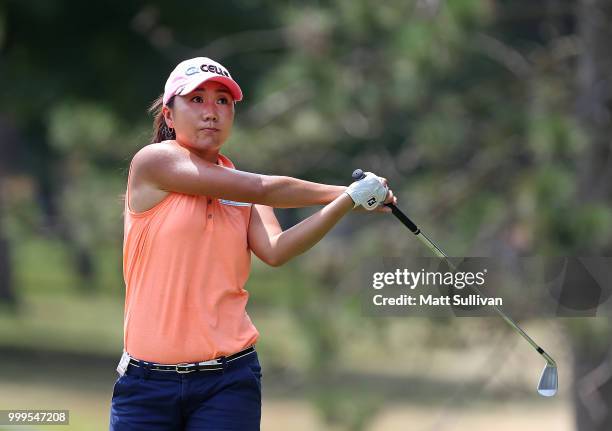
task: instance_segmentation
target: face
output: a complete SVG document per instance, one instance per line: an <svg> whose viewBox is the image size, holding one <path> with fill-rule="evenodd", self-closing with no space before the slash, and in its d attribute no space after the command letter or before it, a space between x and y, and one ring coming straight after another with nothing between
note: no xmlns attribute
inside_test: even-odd
<svg viewBox="0 0 612 431"><path fill-rule="evenodd" d="M210 155L212 159L216 160L216 156L223 144L230 135L234 117L234 101L227 87L217 82L207 81L199 86L196 90L186 95L180 96L175 96L172 108L164 107L163 111L167 125L175 130L177 140L179 144L188 146L202 155Z"/></svg>

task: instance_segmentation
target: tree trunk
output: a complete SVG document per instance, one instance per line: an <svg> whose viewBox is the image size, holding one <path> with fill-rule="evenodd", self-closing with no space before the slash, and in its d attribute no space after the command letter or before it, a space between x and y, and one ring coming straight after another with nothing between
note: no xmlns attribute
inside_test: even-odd
<svg viewBox="0 0 612 431"><path fill-rule="evenodd" d="M573 369L574 382L572 392L575 411L576 431L607 431L612 430L612 384L612 352L601 352L601 346L591 345L587 342L582 343L576 342L572 347L574 360Z"/></svg>
<svg viewBox="0 0 612 431"><path fill-rule="evenodd" d="M608 0L581 0L578 5L577 23L580 40L580 54L577 65L577 117L588 140L589 150L581 162L578 180L578 200L582 203L602 203L609 202L612 196L612 57L610 53L610 43L612 39L612 3ZM584 325L581 337L573 337L574 374L573 395L575 409L576 427L578 431L612 431L612 353L609 349L609 338L612 328L596 331L592 320L586 319L575 324ZM589 250L588 253L601 253L603 250Z"/></svg>
<svg viewBox="0 0 612 431"><path fill-rule="evenodd" d="M4 230L4 217L5 211L2 189L3 181L8 173L9 169L14 169L18 159L17 150L19 144L16 129L7 118L0 116L0 148L0 189L0 303L4 303L13 309L17 304L17 298L14 290L10 254L10 244Z"/></svg>
<svg viewBox="0 0 612 431"><path fill-rule="evenodd" d="M580 39L580 55L578 59L577 80L578 95L577 102L577 116L590 145L590 151L582 162L579 180L579 198L586 202L591 201L609 201L612 196L612 59L610 53L610 43L612 39L612 3L608 0L581 0L578 12L578 31Z"/></svg>
<svg viewBox="0 0 612 431"><path fill-rule="evenodd" d="M12 277L12 271L10 257L10 250L8 241L4 234L2 221L3 207L2 195L0 192L0 302L5 304L12 308L14 308L17 304L16 296L13 288ZM0 175L0 186L1 184L1 173Z"/></svg>

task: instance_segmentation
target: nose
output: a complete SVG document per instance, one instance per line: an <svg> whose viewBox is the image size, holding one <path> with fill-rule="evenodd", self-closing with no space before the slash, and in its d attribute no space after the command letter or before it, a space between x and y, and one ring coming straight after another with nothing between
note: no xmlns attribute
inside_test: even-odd
<svg viewBox="0 0 612 431"><path fill-rule="evenodd" d="M218 117L215 104L211 104L205 103L203 109L202 114L203 118L205 121L209 121L216 122L218 119Z"/></svg>
<svg viewBox="0 0 612 431"><path fill-rule="evenodd" d="M204 112L203 117L205 121L211 121L216 122L218 119L216 113L208 111L209 112Z"/></svg>

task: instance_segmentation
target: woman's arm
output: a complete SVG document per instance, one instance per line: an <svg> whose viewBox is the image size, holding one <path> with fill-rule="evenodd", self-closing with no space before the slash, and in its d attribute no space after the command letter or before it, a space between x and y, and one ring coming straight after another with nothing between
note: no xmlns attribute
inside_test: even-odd
<svg viewBox="0 0 612 431"><path fill-rule="evenodd" d="M261 175L222 167L206 161L175 145L161 143L146 146L135 155L132 166L134 176L161 190L196 195L203 195L282 208L327 204L343 194L347 187L321 184L305 181L290 177Z"/></svg>
<svg viewBox="0 0 612 431"><path fill-rule="evenodd" d="M263 261L272 266L280 266L292 258L305 252L321 240L342 217L353 209L354 204L352 200L347 194L343 194L322 209L286 231L282 231L271 207L260 205L255 205L252 210L248 233L248 240L251 250Z"/></svg>
<svg viewBox="0 0 612 431"><path fill-rule="evenodd" d="M352 200L347 194L343 194L319 211L287 230L283 231L275 216L272 208L260 205L255 205L252 210L248 233L248 240L251 250L263 261L272 266L280 266L296 256L303 253L312 247L324 237L337 223L341 218L353 209L354 204ZM386 202L398 202L390 190ZM390 212L389 208L380 206L378 212Z"/></svg>

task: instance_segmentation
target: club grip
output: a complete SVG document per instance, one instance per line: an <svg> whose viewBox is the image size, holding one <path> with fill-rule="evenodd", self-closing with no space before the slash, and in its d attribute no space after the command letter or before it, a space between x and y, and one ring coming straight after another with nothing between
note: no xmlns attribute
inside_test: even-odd
<svg viewBox="0 0 612 431"><path fill-rule="evenodd" d="M420 230L412 220L403 213L398 207L391 203L385 204L384 205L391 208L393 215L405 225L413 234L418 235L420 234Z"/></svg>
<svg viewBox="0 0 612 431"><path fill-rule="evenodd" d="M365 176L365 174L362 169L355 169L352 174L352 177L354 181L358 181L364 178Z"/></svg>
<svg viewBox="0 0 612 431"><path fill-rule="evenodd" d="M385 206L391 208L393 215L403 223L410 231L416 235L420 234L420 230L413 221L405 215L398 207L391 203L385 204ZM352 175L353 181L358 181L364 178L365 174L363 170L358 168L353 171Z"/></svg>

